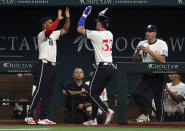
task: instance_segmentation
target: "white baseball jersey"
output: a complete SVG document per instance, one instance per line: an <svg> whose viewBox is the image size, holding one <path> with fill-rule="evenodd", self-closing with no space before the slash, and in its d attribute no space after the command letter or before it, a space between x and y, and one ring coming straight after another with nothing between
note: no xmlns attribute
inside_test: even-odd
<svg viewBox="0 0 185 131"><path fill-rule="evenodd" d="M111 63L112 63L113 59L112 61L112 52L113 38L113 34L109 31L96 31L86 30L86 34L88 39L90 39L92 44L94 48L95 56L96 63L104 62Z"/></svg>
<svg viewBox="0 0 185 131"><path fill-rule="evenodd" d="M172 99L169 95L164 95L164 101L163 99L164 107L165 112L173 113L174 112L180 112L184 113L185 106L185 102L178 103ZM167 85L170 91L178 93L177 94L177 95L182 96L185 100L185 84L181 82L177 85L176 86L172 86L172 83L167 83Z"/></svg>
<svg viewBox="0 0 185 131"><path fill-rule="evenodd" d="M108 101L106 87L101 94L100 97L100 98L103 102ZM91 106L87 108L87 111L91 113L92 113L92 106ZM99 107L98 112L99 114L103 114L103 112ZM90 84L90 82L88 81L84 83L89 86Z"/></svg>
<svg viewBox="0 0 185 131"><path fill-rule="evenodd" d="M43 59L51 62L56 62L57 49L57 45L56 40L58 40L60 36L61 32L60 30L56 30L58 31L53 31L47 39L45 36L45 31L43 31L38 34L38 43L39 55L39 59Z"/></svg>
<svg viewBox="0 0 185 131"><path fill-rule="evenodd" d="M168 55L168 47L165 41L159 39L158 38L156 42L152 44L148 44L148 40L146 40L139 42L139 45L138 43L137 47L141 45L146 46L144 47L148 46L150 50L157 54L162 55L167 57ZM140 50L139 54L141 55L143 63L144 62L156 62L152 56L149 54L142 51L144 50ZM137 52L137 48L136 47L135 53Z"/></svg>

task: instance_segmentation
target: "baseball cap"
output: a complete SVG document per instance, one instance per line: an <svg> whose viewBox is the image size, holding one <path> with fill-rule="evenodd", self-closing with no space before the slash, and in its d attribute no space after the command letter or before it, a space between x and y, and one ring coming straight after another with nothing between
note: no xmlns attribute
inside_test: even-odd
<svg viewBox="0 0 185 131"><path fill-rule="evenodd" d="M157 27L154 25L148 25L146 29L145 28L146 33L147 31L150 32L157 32Z"/></svg>

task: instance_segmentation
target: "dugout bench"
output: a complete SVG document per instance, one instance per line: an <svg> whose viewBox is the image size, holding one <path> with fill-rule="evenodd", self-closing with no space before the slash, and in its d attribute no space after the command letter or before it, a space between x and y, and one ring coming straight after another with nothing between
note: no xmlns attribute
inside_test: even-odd
<svg viewBox="0 0 185 131"><path fill-rule="evenodd" d="M150 63L132 62L118 62L117 65L117 74L116 78L117 96L118 94L117 103L117 123L120 124L127 124L128 122L128 82L127 78L128 73L162 73L166 74L177 73L185 73L185 62L178 62L172 63L174 62L160 63Z"/></svg>
<svg viewBox="0 0 185 131"><path fill-rule="evenodd" d="M10 62L4 61L6 62L1 61L0 64L0 102L1 108L6 107L2 105L3 103L7 104L12 107L17 103L20 105L23 105L23 116L27 115L26 114L26 106L29 105L29 102L32 96L32 95L33 75L31 73L30 75L31 69L34 63L32 62ZM8 101L6 101L3 100L8 99ZM10 110L13 112L13 109ZM4 110L3 112L5 112Z"/></svg>

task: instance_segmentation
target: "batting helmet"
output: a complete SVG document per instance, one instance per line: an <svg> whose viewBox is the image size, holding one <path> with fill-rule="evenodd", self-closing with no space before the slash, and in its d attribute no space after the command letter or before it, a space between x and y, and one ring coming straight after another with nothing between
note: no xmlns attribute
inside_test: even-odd
<svg viewBox="0 0 185 131"><path fill-rule="evenodd" d="M108 16L103 15L99 15L97 19L95 20L101 23L104 28L108 28L110 19L109 18Z"/></svg>

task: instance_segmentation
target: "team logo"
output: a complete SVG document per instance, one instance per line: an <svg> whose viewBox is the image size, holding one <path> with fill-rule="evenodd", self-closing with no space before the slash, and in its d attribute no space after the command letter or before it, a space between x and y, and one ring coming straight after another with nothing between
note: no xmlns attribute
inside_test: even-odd
<svg viewBox="0 0 185 131"><path fill-rule="evenodd" d="M163 50L162 53L163 55L167 56L168 54L167 50Z"/></svg>
<svg viewBox="0 0 185 131"><path fill-rule="evenodd" d="M185 98L185 93L183 92L181 92L180 95Z"/></svg>

